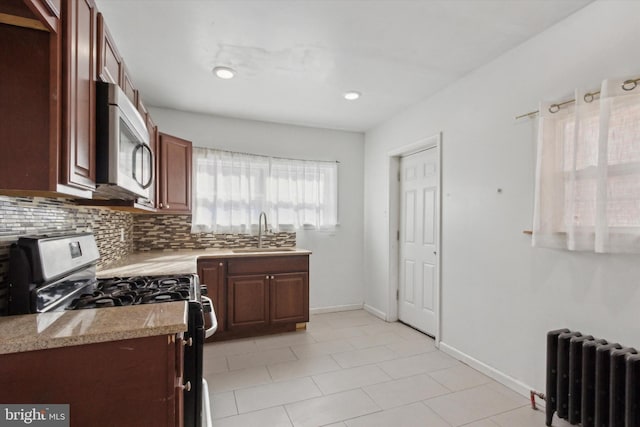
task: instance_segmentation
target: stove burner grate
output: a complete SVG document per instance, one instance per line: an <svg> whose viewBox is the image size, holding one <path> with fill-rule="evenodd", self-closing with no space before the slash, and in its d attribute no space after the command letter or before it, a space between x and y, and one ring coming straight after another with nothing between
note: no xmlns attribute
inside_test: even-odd
<svg viewBox="0 0 640 427"><path fill-rule="evenodd" d="M193 277L187 276L137 276L125 278L117 277L106 279L99 279L94 292L82 294L71 302L67 309L74 310L104 307L121 306L190 300L194 287Z"/></svg>

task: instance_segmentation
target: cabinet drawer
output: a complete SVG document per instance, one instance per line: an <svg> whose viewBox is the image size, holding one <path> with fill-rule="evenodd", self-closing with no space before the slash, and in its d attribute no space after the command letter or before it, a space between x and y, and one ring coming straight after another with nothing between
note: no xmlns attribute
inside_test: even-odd
<svg viewBox="0 0 640 427"><path fill-rule="evenodd" d="M262 274L273 273L296 272L303 272L308 271L308 255L299 255L297 256L281 256L231 259L227 262L229 275L246 274Z"/></svg>

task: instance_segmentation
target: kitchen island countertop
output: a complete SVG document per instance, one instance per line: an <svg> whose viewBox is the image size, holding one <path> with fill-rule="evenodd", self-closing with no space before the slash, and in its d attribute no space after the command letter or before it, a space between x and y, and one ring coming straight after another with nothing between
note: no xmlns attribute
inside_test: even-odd
<svg viewBox="0 0 640 427"><path fill-rule="evenodd" d="M188 304L183 301L166 303L79 310L69 310L36 314L19 315L0 318L0 354L4 354L113 341L160 335L171 335L187 331L188 319L187 314Z"/></svg>

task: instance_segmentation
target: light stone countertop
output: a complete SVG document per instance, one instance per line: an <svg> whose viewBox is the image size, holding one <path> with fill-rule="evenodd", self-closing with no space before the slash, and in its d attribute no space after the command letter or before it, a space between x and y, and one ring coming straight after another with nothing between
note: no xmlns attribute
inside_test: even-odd
<svg viewBox="0 0 640 427"><path fill-rule="evenodd" d="M69 310L54 312L3 317L0 318L0 354L5 354L95 343L161 335L171 335L187 331L188 325L188 305L185 301L167 303L79 310Z"/></svg>
<svg viewBox="0 0 640 427"><path fill-rule="evenodd" d="M102 278L119 276L177 274L196 273L196 263L198 258L238 258L255 257L309 255L311 251L299 248L291 248L292 250L265 252L236 253L231 249L216 249L136 252L127 256L118 262L97 272L97 277Z"/></svg>
<svg viewBox="0 0 640 427"><path fill-rule="evenodd" d="M187 316L188 304L184 302L167 303L66 311L3 317L0 317L0 354L4 354L135 338L179 333L187 330ZM176 274L196 273L196 263L198 258L233 258L275 256L309 255L312 251L297 248L293 250L254 253L235 253L230 249L217 249L137 252L129 255L116 264L97 272L97 277Z"/></svg>

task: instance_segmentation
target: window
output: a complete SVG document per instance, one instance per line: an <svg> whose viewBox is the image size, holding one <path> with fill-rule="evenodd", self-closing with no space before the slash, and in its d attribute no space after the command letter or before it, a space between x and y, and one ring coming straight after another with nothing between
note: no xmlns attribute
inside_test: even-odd
<svg viewBox="0 0 640 427"><path fill-rule="evenodd" d="M266 211L271 228L286 231L304 227L325 230L333 229L337 224L337 162L295 160L276 158L201 148L194 148L193 154L194 176L194 204L192 224L192 232L247 233L256 230L260 211Z"/></svg>
<svg viewBox="0 0 640 427"><path fill-rule="evenodd" d="M541 105L538 140L538 155L536 173L536 192L533 242L535 246L551 247L600 252L640 252L640 95L624 88L622 80L608 80L603 83L599 100L581 91L576 91L576 103L553 113L549 111L549 105Z"/></svg>

